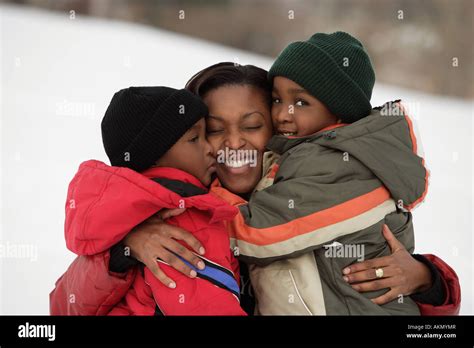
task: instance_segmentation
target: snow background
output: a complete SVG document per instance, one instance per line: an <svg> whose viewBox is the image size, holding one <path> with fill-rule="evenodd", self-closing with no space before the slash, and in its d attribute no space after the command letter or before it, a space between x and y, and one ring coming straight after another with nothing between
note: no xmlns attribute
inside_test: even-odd
<svg viewBox="0 0 474 348"><path fill-rule="evenodd" d="M221 61L233 61L243 64L252 64L268 69L273 59L164 31L134 24L78 16L72 21L67 13L61 14L32 9L0 5L0 183L0 245L28 245L37 249L37 259L33 253L25 257L0 257L0 314L49 314L49 292L75 256L66 249L63 235L64 207L68 183L82 161L93 158L107 162L100 135L100 122L114 91L133 85L167 85L180 89L192 75L203 68ZM461 314L474 314L473 240L473 133L474 102L438 96L377 83L372 100L374 106L401 97L417 122L431 175L431 182L426 202L414 211L417 253L435 253L453 267L460 278L463 299Z"/></svg>

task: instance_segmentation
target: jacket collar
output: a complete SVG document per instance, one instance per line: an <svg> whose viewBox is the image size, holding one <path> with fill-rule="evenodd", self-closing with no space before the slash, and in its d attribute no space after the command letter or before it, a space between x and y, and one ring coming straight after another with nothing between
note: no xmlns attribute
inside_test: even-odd
<svg viewBox="0 0 474 348"><path fill-rule="evenodd" d="M152 167L141 173L143 175L151 179L156 178L164 178L169 179L176 180L196 186L206 191L207 192L208 190L196 177L182 170L170 167Z"/></svg>
<svg viewBox="0 0 474 348"><path fill-rule="evenodd" d="M221 198L212 194L208 194L208 190L197 178L190 174L179 169L168 167L153 167L141 173L141 174L151 179L155 179L159 178L172 179L168 181L179 181L186 184L193 185L198 188L203 190L207 194L198 194L190 192L189 188L182 187L178 190L175 190L175 185L167 185L167 183L159 180L153 180L160 184L164 188L177 194L179 198L178 202L184 200L186 207L195 207L201 210L207 210L211 215L210 223L217 222L223 220L230 220L238 213L237 209ZM181 189L188 190L189 195L180 196L182 195Z"/></svg>
<svg viewBox="0 0 474 348"><path fill-rule="evenodd" d="M280 155L284 153L290 149L302 143L306 142L310 142L318 138L331 135L334 129L346 126L349 124L341 123L339 124L331 125L313 134L305 136L299 137L278 135L274 135L270 140L266 147L270 150Z"/></svg>

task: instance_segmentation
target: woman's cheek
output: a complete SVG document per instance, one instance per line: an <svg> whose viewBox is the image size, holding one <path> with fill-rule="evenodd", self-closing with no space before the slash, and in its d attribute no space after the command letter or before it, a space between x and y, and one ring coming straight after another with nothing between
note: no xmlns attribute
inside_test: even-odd
<svg viewBox="0 0 474 348"><path fill-rule="evenodd" d="M271 128L266 128L266 130L254 138L251 142L253 146L257 151L263 155L263 154L266 150L266 146L271 138L273 134L273 129Z"/></svg>

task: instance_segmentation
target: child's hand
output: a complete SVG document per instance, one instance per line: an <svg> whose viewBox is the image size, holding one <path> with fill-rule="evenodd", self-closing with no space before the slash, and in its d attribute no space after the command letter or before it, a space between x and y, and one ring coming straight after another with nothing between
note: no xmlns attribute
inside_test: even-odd
<svg viewBox="0 0 474 348"><path fill-rule="evenodd" d="M200 242L190 233L178 227L167 224L162 218L166 218L181 214L178 210L183 209L173 209L164 212L160 216L153 216L141 224L135 227L124 239L124 244L130 248L131 255L141 262L165 285L171 288L176 288L176 283L165 274L160 268L156 260L159 258L180 272L192 278L196 277L196 272L182 262L175 254L180 256L195 266L199 269L204 269L204 262L181 244L177 240L183 241L190 246L200 254L203 255L205 251Z"/></svg>
<svg viewBox="0 0 474 348"><path fill-rule="evenodd" d="M389 256L381 257L354 264L344 268L343 272L345 280L358 292L365 292L383 289L390 288L390 291L372 300L376 304L381 305L389 302L397 298L400 294L406 296L410 295L414 293L426 290L431 287L432 283L431 272L427 266L413 258L411 255L397 239L386 225L383 226L383 234L391 249L392 254ZM383 269L383 275L380 279L376 275L376 269Z"/></svg>

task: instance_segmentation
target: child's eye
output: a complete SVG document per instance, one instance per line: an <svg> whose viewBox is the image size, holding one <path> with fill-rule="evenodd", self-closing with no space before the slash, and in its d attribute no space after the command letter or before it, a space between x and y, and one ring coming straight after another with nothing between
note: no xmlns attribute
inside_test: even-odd
<svg viewBox="0 0 474 348"><path fill-rule="evenodd" d="M296 101L295 105L298 106L305 106L310 104L308 103L304 100L302 99L300 99Z"/></svg>
<svg viewBox="0 0 474 348"><path fill-rule="evenodd" d="M188 141L193 143L197 142L198 138L199 140L199 136L196 136L192 138Z"/></svg>
<svg viewBox="0 0 474 348"><path fill-rule="evenodd" d="M274 97L272 97L272 103L278 104L282 102L281 101L280 98Z"/></svg>

